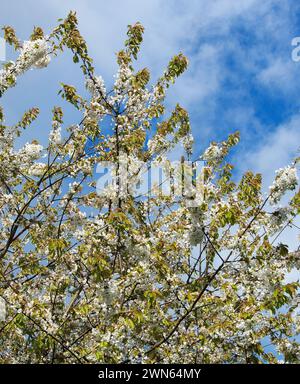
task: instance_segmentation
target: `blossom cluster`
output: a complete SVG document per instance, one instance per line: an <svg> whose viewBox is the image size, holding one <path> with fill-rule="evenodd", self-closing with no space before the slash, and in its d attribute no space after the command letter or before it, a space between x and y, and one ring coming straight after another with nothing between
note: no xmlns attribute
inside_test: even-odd
<svg viewBox="0 0 300 384"><path fill-rule="evenodd" d="M15 62L11 61L2 69L0 71L0 94L4 93L6 89L14 85L15 85L17 77L30 69L35 68L42 68L47 67L50 61L49 45L46 38L36 39L38 40L28 41L24 41L20 50L19 56Z"/></svg>
<svg viewBox="0 0 300 384"><path fill-rule="evenodd" d="M276 177L271 187L270 185L270 204L274 204L278 203L286 191L295 189L298 183L297 170L295 166L287 166L276 171Z"/></svg>

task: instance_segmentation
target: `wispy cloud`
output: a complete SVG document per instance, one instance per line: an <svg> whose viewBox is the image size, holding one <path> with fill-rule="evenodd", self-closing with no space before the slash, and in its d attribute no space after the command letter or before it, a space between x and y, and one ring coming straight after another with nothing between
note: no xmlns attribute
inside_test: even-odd
<svg viewBox="0 0 300 384"><path fill-rule="evenodd" d="M300 146L300 113L294 116L286 123L277 127L273 132L266 136L265 140L264 140L256 146L243 157L242 165L240 168L244 170L249 169L253 169L257 172L263 173L265 177L265 184L270 185L274 177L275 170L279 168L288 165L296 156L298 152L299 156Z"/></svg>

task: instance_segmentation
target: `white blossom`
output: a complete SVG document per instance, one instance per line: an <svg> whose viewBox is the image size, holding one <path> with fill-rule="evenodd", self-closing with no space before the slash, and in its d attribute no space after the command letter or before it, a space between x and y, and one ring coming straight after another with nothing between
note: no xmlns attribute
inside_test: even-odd
<svg viewBox="0 0 300 384"><path fill-rule="evenodd" d="M210 161L217 161L217 162L221 160L223 156L223 152L222 147L221 147L214 143L212 143L205 151L203 155L202 156L203 160Z"/></svg>
<svg viewBox="0 0 300 384"><path fill-rule="evenodd" d="M5 300L1 297L0 298L0 322L6 320L6 304Z"/></svg>
<svg viewBox="0 0 300 384"><path fill-rule="evenodd" d="M57 121L54 121L52 125L52 129L49 136L49 142L55 145L60 144L62 140L61 133L61 127Z"/></svg>
<svg viewBox="0 0 300 384"><path fill-rule="evenodd" d="M281 198L285 193L286 191L295 189L298 183L297 171L295 167L293 166L287 166L276 171L276 175L275 179L273 183L270 187L270 204L274 204L278 203Z"/></svg>
<svg viewBox="0 0 300 384"><path fill-rule="evenodd" d="M20 54L16 62L16 74L20 74L32 67L40 68L44 68L49 64L50 60L50 56L48 50L48 45L47 40L43 38L32 41L24 41Z"/></svg>
<svg viewBox="0 0 300 384"><path fill-rule="evenodd" d="M105 97L106 93L106 89L104 81L102 77L100 76L95 76L93 79L87 78L85 84L87 89L91 94L93 98L97 98L101 96L101 97Z"/></svg>
<svg viewBox="0 0 300 384"><path fill-rule="evenodd" d="M183 140L183 146L184 148L189 154L192 153L192 149L194 141L193 135L190 133L184 137Z"/></svg>
<svg viewBox="0 0 300 384"><path fill-rule="evenodd" d="M20 154L23 156L23 159L25 162L30 161L37 160L40 156L43 149L43 146L39 144L31 143L26 143L24 147L20 150Z"/></svg>
<svg viewBox="0 0 300 384"><path fill-rule="evenodd" d="M33 166L32 164L28 170L28 174L32 176L40 176L44 174L47 169L47 164L43 163L34 163Z"/></svg>

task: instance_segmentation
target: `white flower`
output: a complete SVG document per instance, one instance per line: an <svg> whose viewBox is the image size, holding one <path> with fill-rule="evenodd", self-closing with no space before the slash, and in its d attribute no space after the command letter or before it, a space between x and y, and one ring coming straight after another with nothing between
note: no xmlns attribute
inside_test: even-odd
<svg viewBox="0 0 300 384"><path fill-rule="evenodd" d="M133 247L132 252L133 254L137 256L138 259L147 259L149 258L151 254L151 250L149 245L147 244L141 244ZM140 265L146 268L146 266L140 262Z"/></svg>
<svg viewBox="0 0 300 384"><path fill-rule="evenodd" d="M33 143L26 143L24 147L20 151L23 156L23 159L26 163L26 161L35 160L39 158L43 149L43 148L41 145Z"/></svg>
<svg viewBox="0 0 300 384"><path fill-rule="evenodd" d="M47 66L50 61L50 57L48 47L48 42L43 38L32 41L24 41L20 54L16 61L17 62L10 61L8 66L4 69L0 69L0 94L4 93L8 88L15 85L17 76L22 74L26 71L34 67L37 68L43 68Z"/></svg>
<svg viewBox="0 0 300 384"><path fill-rule="evenodd" d="M121 92L130 86L130 79L132 75L132 71L128 66L123 64L119 68L116 76L116 80L114 85L114 89L116 93L116 95L112 96L109 101L113 101L117 102L122 100L122 95L120 95Z"/></svg>
<svg viewBox="0 0 300 384"><path fill-rule="evenodd" d="M39 176L43 175L47 167L48 166L44 163L35 163L29 168L28 173L30 175L35 176Z"/></svg>
<svg viewBox="0 0 300 384"><path fill-rule="evenodd" d="M183 146L187 153L192 153L192 149L194 141L193 135L190 132L188 135L183 138Z"/></svg>
<svg viewBox="0 0 300 384"><path fill-rule="evenodd" d="M55 120L52 125L52 129L50 133L49 138L50 143L54 144L55 145L61 143L62 138L61 137L61 127Z"/></svg>
<svg viewBox="0 0 300 384"><path fill-rule="evenodd" d="M48 65L50 61L50 57L48 53L48 45L46 40L42 38L43 39L39 39L32 41L25 41L23 44L20 55L16 62L16 74L20 74L32 67L40 68L44 68Z"/></svg>
<svg viewBox="0 0 300 384"><path fill-rule="evenodd" d="M285 208L280 208L275 211L270 215L269 222L270 231L271 233L275 231L276 232L282 225L287 223L291 218L292 209L289 207L283 207Z"/></svg>
<svg viewBox="0 0 300 384"><path fill-rule="evenodd" d="M201 243L203 239L204 235L202 228L203 226L203 213L202 213L200 208L198 207L193 207L189 209L191 222L191 229L189 233L189 240L191 245L194 246Z"/></svg>
<svg viewBox="0 0 300 384"><path fill-rule="evenodd" d="M13 85L16 81L16 77L14 73L10 69L6 70L5 69L1 69L0 72L0 94L2 94L5 90Z"/></svg>
<svg viewBox="0 0 300 384"><path fill-rule="evenodd" d="M298 183L297 171L295 167L289 166L285 167L287 168L280 168L280 169L276 171L276 176L274 181L271 187L270 188L270 195L271 193L270 202L271 204L275 204L279 201L286 191L295 189Z"/></svg>
<svg viewBox="0 0 300 384"><path fill-rule="evenodd" d="M9 203L13 202L14 198L12 194L8 193L10 194L0 194L1 200L5 201L4 202L4 204L11 204Z"/></svg>
<svg viewBox="0 0 300 384"><path fill-rule="evenodd" d="M5 301L1 296L0 299L0 321L5 321L6 317L6 305Z"/></svg>
<svg viewBox="0 0 300 384"><path fill-rule="evenodd" d="M109 284L106 284L103 289L102 294L106 304L109 305L111 304L114 299L117 295L118 291L118 286L116 282L117 281L111 280L110 279Z"/></svg>
<svg viewBox="0 0 300 384"><path fill-rule="evenodd" d="M148 140L147 145L148 149L151 154L153 154L161 150L167 150L170 145L170 143L162 136L158 134L156 134L153 138Z"/></svg>
<svg viewBox="0 0 300 384"><path fill-rule="evenodd" d="M92 94L93 98L99 97L101 94L101 96L105 96L106 94L106 89L104 81L102 77L100 76L98 76L94 78L94 80L87 78L85 84L88 91Z"/></svg>
<svg viewBox="0 0 300 384"><path fill-rule="evenodd" d="M223 156L223 152L221 147L214 143L212 143L206 150L202 156L203 160L210 161L217 161L221 160Z"/></svg>
<svg viewBox="0 0 300 384"><path fill-rule="evenodd" d="M191 246L195 246L201 243L203 239L203 235L204 236L202 228L199 226L193 226L192 229L189 234L189 239Z"/></svg>

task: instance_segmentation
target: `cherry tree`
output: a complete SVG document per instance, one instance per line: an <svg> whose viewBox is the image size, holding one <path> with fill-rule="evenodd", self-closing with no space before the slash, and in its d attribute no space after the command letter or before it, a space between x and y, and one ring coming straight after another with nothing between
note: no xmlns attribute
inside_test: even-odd
<svg viewBox="0 0 300 384"><path fill-rule="evenodd" d="M60 96L74 107L82 118L66 127L63 108L54 105L47 148L35 140L16 149L15 141L39 116L39 107L28 110L15 125L5 125L5 112L0 108L0 359L4 363L158 363L253 363L300 362L300 350L297 336L300 330L298 281L286 283L285 277L292 270L300 267L300 253L280 242L280 235L293 225L300 211L300 193L298 188L297 161L278 171L267 194L262 192L262 175L247 171L238 183L233 176L233 166L226 160L232 147L238 144L239 132L233 133L221 143L212 142L200 157L203 165L195 176L196 160L193 156L193 138L187 111L178 104L169 116L165 110L166 91L187 68L189 60L181 53L173 57L159 79L151 85L149 69L134 70L134 66L142 43L144 29L140 22L129 26L124 47L117 55L118 70L112 90L107 90L102 77L97 75L85 41L79 31L75 12L71 12L46 36L40 27L35 27L28 41L20 42L11 26L3 27L5 40L19 53L17 59L4 64L0 72L0 97L13 90L23 73L33 68L46 68L61 51L71 50L74 63L80 66L89 97L81 96L73 85L61 83ZM169 181L169 193L163 193L162 182L154 184L143 193L136 193L136 187L153 165L159 165ZM96 167L108 163L112 165L113 182L102 183ZM167 159L174 148L185 156L175 164ZM189 175L190 184L185 182L185 175Z"/></svg>

